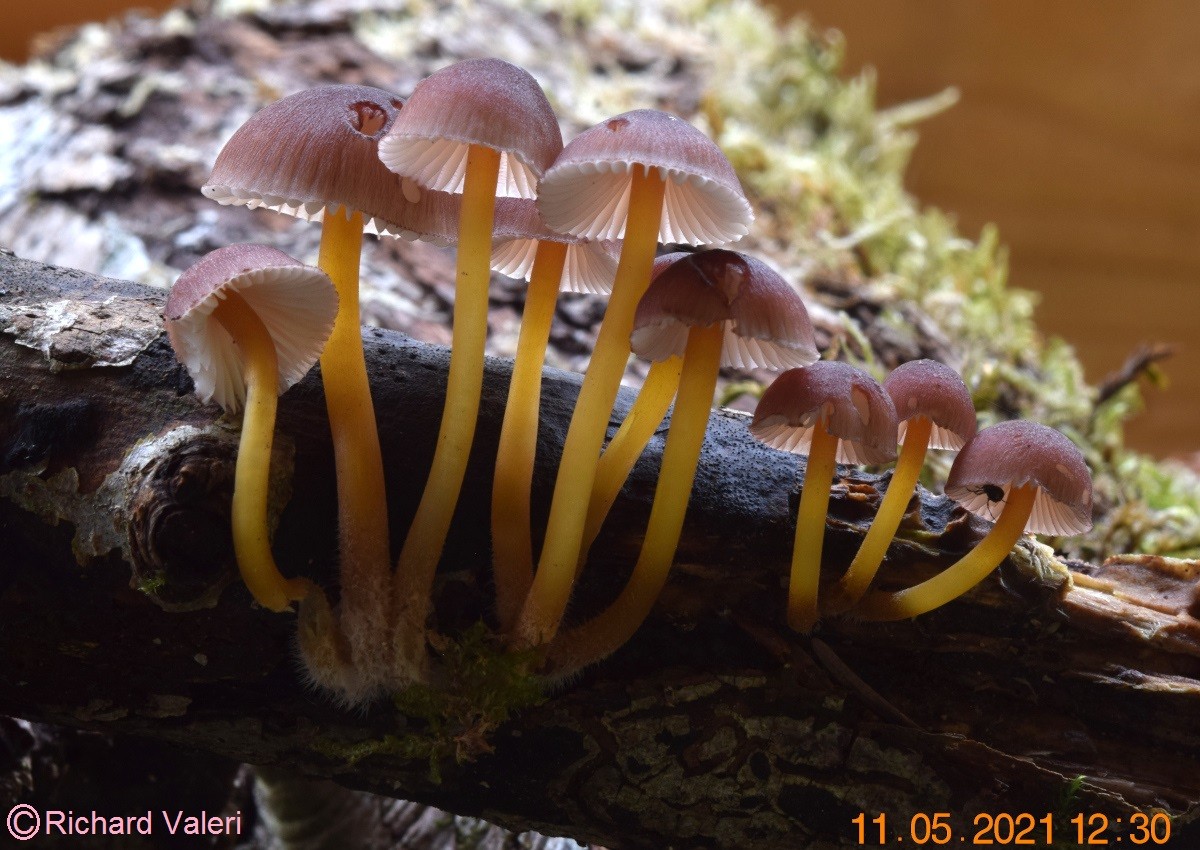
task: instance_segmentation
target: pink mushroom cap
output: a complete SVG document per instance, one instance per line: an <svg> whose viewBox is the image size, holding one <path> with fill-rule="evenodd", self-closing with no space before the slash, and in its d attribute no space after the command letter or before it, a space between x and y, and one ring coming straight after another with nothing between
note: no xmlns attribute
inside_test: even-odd
<svg viewBox="0 0 1200 850"><path fill-rule="evenodd" d="M1025 529L1033 533L1066 536L1087 532L1092 526L1092 485L1091 474L1079 449L1058 431L1035 422L1015 420L999 423L980 430L960 451L947 478L944 492L971 512L995 521L998 514L998 505L1006 501L1011 489L1031 484L1037 487L1034 507Z"/></svg>
<svg viewBox="0 0 1200 850"><path fill-rule="evenodd" d="M772 447L805 455L809 453L815 428L821 425L831 434L839 438L837 462L856 464L880 464L895 460L897 445L897 425L895 408L886 392L870 375L845 363L834 361L819 361L803 368L789 370L780 375L766 390L759 401L750 428L752 434Z"/></svg>
<svg viewBox="0 0 1200 850"><path fill-rule="evenodd" d="M778 273L756 258L731 250L720 249L679 255L673 262L656 266L654 277L635 313L631 342L634 353L654 361L685 353L689 328L722 322L725 327L721 366L743 369L762 368L780 370L808 365L818 359L813 328L806 309L798 294Z"/></svg>
<svg viewBox="0 0 1200 850"><path fill-rule="evenodd" d="M895 406L899 420L898 442L903 443L906 435L908 421L917 416L926 416L932 423L928 448L958 450L976 433L977 426L975 409L968 389L959 374L946 365L934 360L922 359L903 363L890 373L883 383Z"/></svg>

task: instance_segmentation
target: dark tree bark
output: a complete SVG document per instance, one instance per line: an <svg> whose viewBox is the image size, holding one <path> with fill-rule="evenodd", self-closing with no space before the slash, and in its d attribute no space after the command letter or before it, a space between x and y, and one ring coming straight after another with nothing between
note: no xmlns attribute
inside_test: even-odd
<svg viewBox="0 0 1200 850"><path fill-rule="evenodd" d="M827 621L814 638L797 638L782 623L784 587L802 461L756 444L738 413L713 413L675 572L651 619L621 652L492 730L467 711L436 729L385 704L348 714L305 685L292 645L293 619L255 609L235 575L226 520L237 426L196 401L159 328L162 291L0 256L0 713L66 726L147 737L229 759L270 765L503 823L620 847L858 847L854 816L887 814L889 834L906 836L914 813L950 812L956 833L971 839L977 812L1054 814L1065 838L1076 812L1119 818L1157 806L1176 816L1177 836L1200 811L1200 626L1194 616L1197 564L1134 556L1065 567L1042 547L1023 544L996 574L964 599L916 621L892 624ZM275 553L285 572L310 576L336 594L332 463L319 379L312 374L281 400L277 468L282 499ZM383 440L394 539L400 541L420 493L440 413L447 352L392 333L364 333ZM509 364L489 360L477 443L435 592L436 628L451 638L490 618L487 521L492 461ZM572 617L583 618L616 594L637 552L662 446L656 438L624 491L573 602ZM888 562L886 581L900 585L954 560L987 530L946 500L921 491ZM834 487L827 538L826 578L836 578L854 552L887 480L842 467ZM542 515L579 376L547 370L534 508ZM412 756L414 742L436 739L450 744Z"/></svg>

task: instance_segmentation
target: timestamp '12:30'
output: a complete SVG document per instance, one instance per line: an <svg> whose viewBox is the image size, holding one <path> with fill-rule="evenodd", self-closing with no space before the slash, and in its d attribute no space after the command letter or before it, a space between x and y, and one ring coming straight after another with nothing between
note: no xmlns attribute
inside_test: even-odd
<svg viewBox="0 0 1200 850"><path fill-rule="evenodd" d="M960 844L969 841L971 845L1030 846L1050 846L1054 841L1055 817L1048 813L1040 817L1027 813L979 813L973 819L974 834L957 836ZM916 845L947 845L956 838L949 812L917 813L910 819L908 834L896 836L897 840L907 840ZM1136 812L1128 818L1127 831L1118 841L1125 840L1134 845L1165 845L1171 838L1171 819L1165 812ZM1078 813L1068 821L1074 828L1074 842L1084 846L1102 846L1110 843L1109 830L1122 825L1121 819L1111 821L1107 815L1098 812L1088 815ZM892 838L888 831L886 814L881 814L869 820L864 812L851 820L858 830L857 841L861 846L877 836L875 843L886 846Z"/></svg>

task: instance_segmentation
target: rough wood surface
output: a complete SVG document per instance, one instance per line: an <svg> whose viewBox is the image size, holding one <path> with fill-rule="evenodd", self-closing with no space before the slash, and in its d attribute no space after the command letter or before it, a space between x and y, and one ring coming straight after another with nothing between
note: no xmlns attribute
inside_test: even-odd
<svg viewBox="0 0 1200 850"><path fill-rule="evenodd" d="M61 725L134 734L436 805L503 824L622 847L851 847L858 841L851 817L884 812L903 834L913 813L947 811L969 836L975 812L1092 813L1121 817L1156 806L1178 816L1177 833L1200 813L1200 626L1194 618L1195 564L1133 557L1102 565L1072 564L1074 579L1042 549L1027 546L967 599L914 622L884 625L832 621L811 640L798 640L782 625L783 589L801 463L752 441L740 413L713 414L676 571L651 620L624 650L477 742L473 728L452 729L474 760L403 758L378 742L428 732L387 705L348 715L303 685L294 657L291 619L254 609L233 576L226 517L235 427L196 402L163 337L147 328L161 307L162 291L0 256L0 712ZM447 352L383 330L365 335L383 439L396 539L402 535L432 449ZM319 382L311 375L281 400L280 494L291 493L281 514L275 550L282 566L330 585L335 574L331 464ZM489 361L479 439L435 594L438 628L453 636L489 614L486 501L508 363ZM656 439L618 505L572 611L580 617L612 596L629 568L644 523L661 441ZM965 551L985 529L941 498L921 492L888 576L902 582ZM884 480L843 467L831 503L826 576L834 577L854 552ZM535 508L544 508L552 465L579 378L548 369Z"/></svg>

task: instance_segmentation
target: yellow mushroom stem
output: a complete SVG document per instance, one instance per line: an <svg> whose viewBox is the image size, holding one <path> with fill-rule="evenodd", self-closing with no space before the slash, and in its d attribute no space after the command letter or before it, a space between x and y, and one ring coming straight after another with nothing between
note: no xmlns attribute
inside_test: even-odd
<svg viewBox="0 0 1200 850"><path fill-rule="evenodd" d="M332 332L320 359L322 376L333 445L338 497L338 524L341 584L341 625L345 634L356 638L350 642L359 648L383 646L389 629L388 606L391 561L385 487L380 445L362 343L359 304L359 272L363 230L362 213L328 210L324 216L318 266L332 279L339 297L339 308Z"/></svg>
<svg viewBox="0 0 1200 850"><path fill-rule="evenodd" d="M911 618L935 609L962 595L985 579L1008 555L1023 533L1034 506L1038 488L1034 484L1010 489L994 527L973 550L941 573L913 587L890 593L877 591L868 595L856 610L865 619L875 621L891 621Z"/></svg>
<svg viewBox="0 0 1200 850"><path fill-rule="evenodd" d="M678 356L672 356L664 360L653 362L635 401L599 459L588 508L577 570L581 570L587 559L589 551L620 491L641 454L662 422L678 389L683 360Z"/></svg>
<svg viewBox="0 0 1200 850"><path fill-rule="evenodd" d="M619 596L607 609L582 626L564 635L549 648L550 660L557 674L568 673L606 657L628 641L649 614L665 583L676 552L712 405L723 344L724 324L718 323L707 327L695 327L689 332L675 408L670 424L654 499L642 547L631 577Z"/></svg>
<svg viewBox="0 0 1200 850"><path fill-rule="evenodd" d="M933 424L929 418L919 415L909 420L903 445L886 492L869 529L851 565L832 592L829 604L823 606L828 613L836 613L848 610L863 596L877 572L910 502L923 465Z"/></svg>
<svg viewBox="0 0 1200 850"><path fill-rule="evenodd" d="M839 439L828 433L823 416L814 428L799 505L791 569L787 610L787 623L793 629L804 634L808 634L819 620L818 597L821 562L831 482L836 470L836 456Z"/></svg>
<svg viewBox="0 0 1200 850"><path fill-rule="evenodd" d="M430 473L399 558L395 578L397 628L395 636L398 664L413 671L423 666L426 622L432 584L462 485L474 437L482 388L488 312L488 291L496 189L500 163L500 152L487 146L471 145L468 152L460 219L451 353L445 403Z"/></svg>
<svg viewBox="0 0 1200 850"><path fill-rule="evenodd" d="M587 508L604 437L615 399L630 353L630 337L635 310L650 281L666 185L658 169L633 166L626 233L610 299L565 439L538 569L514 631L513 642L518 649L546 644L556 633L570 595L582 541Z"/></svg>
<svg viewBox="0 0 1200 850"><path fill-rule="evenodd" d="M257 602L275 612L289 611L291 602L303 599L314 585L303 579L284 579L273 558L267 524L270 467L278 394L279 375L274 341L260 318L239 294L229 291L213 312L213 316L228 332L241 353L247 393L237 460L232 505L232 528L235 552L242 578Z"/></svg>
<svg viewBox="0 0 1200 850"><path fill-rule="evenodd" d="M562 242L540 241L536 252L525 304L498 447L494 478L491 516L493 561L497 617L502 631L508 631L515 622L532 581L533 563L530 508L532 475L536 456L542 371L568 246Z"/></svg>

